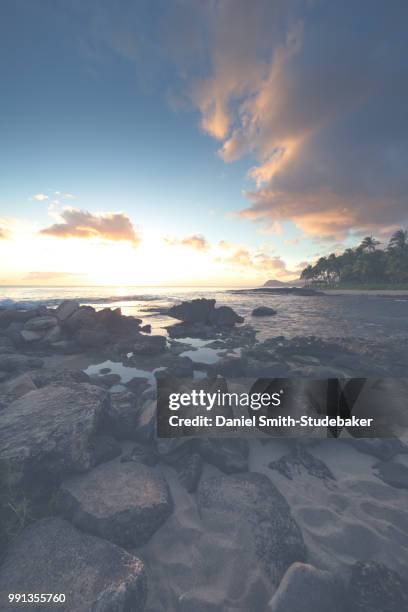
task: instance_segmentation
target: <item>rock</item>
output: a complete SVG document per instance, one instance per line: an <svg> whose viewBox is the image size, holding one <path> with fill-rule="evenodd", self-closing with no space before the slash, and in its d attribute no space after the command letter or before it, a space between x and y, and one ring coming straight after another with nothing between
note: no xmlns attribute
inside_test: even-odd
<svg viewBox="0 0 408 612"><path fill-rule="evenodd" d="M10 325L14 323L20 323L24 324L28 320L34 317L39 313L38 309L24 310L20 310L12 308L0 311L0 329L5 329Z"/></svg>
<svg viewBox="0 0 408 612"><path fill-rule="evenodd" d="M98 329L94 328L95 329L80 328L75 335L75 339L79 346L86 348L99 348L108 344L111 339L110 334L104 330L99 328Z"/></svg>
<svg viewBox="0 0 408 612"><path fill-rule="evenodd" d="M149 386L148 378L139 376L136 376L131 379L125 383L125 386L131 390L133 392L138 395L143 391Z"/></svg>
<svg viewBox="0 0 408 612"><path fill-rule="evenodd" d="M23 374L8 382L5 388L7 393L10 393L14 399L18 399L26 394L31 391L36 390L36 386L31 375L27 374Z"/></svg>
<svg viewBox="0 0 408 612"><path fill-rule="evenodd" d="M2 383L7 380L10 376L10 373L2 371L0 371L0 383Z"/></svg>
<svg viewBox="0 0 408 612"><path fill-rule="evenodd" d="M239 549L245 557L243 564L260 565L273 584L277 586L288 567L297 561L305 562L306 552L301 531L291 515L290 508L284 497L265 475L256 473L248 473L236 475L224 476L224 475L202 478L198 490L198 504L203 522L210 525L213 530L216 524L218 530L227 534L231 541L238 541Z"/></svg>
<svg viewBox="0 0 408 612"><path fill-rule="evenodd" d="M342 590L340 585L330 573L326 571L319 570L310 565L301 563L294 563L286 572L277 590L267 608L266 612L344 612L348 609L345 603L345 594Z"/></svg>
<svg viewBox="0 0 408 612"><path fill-rule="evenodd" d="M40 317L35 317L28 320L24 325L24 329L30 331L36 332L46 330L57 325L59 320L53 316L42 316Z"/></svg>
<svg viewBox="0 0 408 612"><path fill-rule="evenodd" d="M21 398L11 403L6 410L2 412L2 421L0 427L0 459L7 460L14 483L35 476L59 478L69 473L89 469L91 462L90 439L95 433L107 404L107 394L102 390L87 384L78 384L71 387L48 386L28 393Z"/></svg>
<svg viewBox="0 0 408 612"><path fill-rule="evenodd" d="M184 486L188 493L195 493L201 478L203 465L203 461L200 455L196 453L187 456L177 463L176 468L180 483Z"/></svg>
<svg viewBox="0 0 408 612"><path fill-rule="evenodd" d="M109 388L116 384L120 383L121 379L120 375L113 373L107 373L109 374L98 375L96 374L91 376L91 380L93 384L95 384Z"/></svg>
<svg viewBox="0 0 408 612"><path fill-rule="evenodd" d="M349 588L350 612L401 612L408 609L408 580L401 578L398 574L382 564L372 561L358 562L352 567L351 577Z"/></svg>
<svg viewBox="0 0 408 612"><path fill-rule="evenodd" d="M92 467L114 459L122 454L122 450L120 443L112 437L107 435L98 435L93 437L90 443L91 461Z"/></svg>
<svg viewBox="0 0 408 612"><path fill-rule="evenodd" d="M394 458L398 454L408 454L408 445L404 442L397 438L346 438L345 441L358 451L362 453L371 455L383 461L387 461Z"/></svg>
<svg viewBox="0 0 408 612"><path fill-rule="evenodd" d="M375 465L375 473L377 477L390 486L401 489L408 489L408 467L402 464L390 461L386 462L381 462Z"/></svg>
<svg viewBox="0 0 408 612"><path fill-rule="evenodd" d="M137 418L138 414L137 399L135 395L129 391L122 391L111 395L110 403L107 409L106 420L104 428L106 432L112 435L119 440L131 439L135 440L137 437Z"/></svg>
<svg viewBox="0 0 408 612"><path fill-rule="evenodd" d="M43 344L44 343L51 343L58 342L61 338L62 333L62 329L60 325L56 325L48 330L42 339Z"/></svg>
<svg viewBox="0 0 408 612"><path fill-rule="evenodd" d="M227 306L222 306L214 309L210 314L210 323L213 325L223 327L233 327L237 323L244 323L244 318L236 314L233 309Z"/></svg>
<svg viewBox="0 0 408 612"><path fill-rule="evenodd" d="M135 437L139 440L147 441L152 439L156 431L156 401L152 400L147 400L141 407L138 412L136 420L136 428Z"/></svg>
<svg viewBox="0 0 408 612"><path fill-rule="evenodd" d="M167 314L170 316L186 323L210 323L211 314L213 313L216 301L213 299L199 298L201 299L195 299L191 301L184 301L177 305L173 306L169 309Z"/></svg>
<svg viewBox="0 0 408 612"><path fill-rule="evenodd" d="M312 476L325 481L335 480L335 478L330 470L323 462L304 450L302 447L297 446L295 452L289 453L281 457L279 460L269 463L268 467L273 470L277 471L288 479L293 480L297 475L301 476L305 472Z"/></svg>
<svg viewBox="0 0 408 612"><path fill-rule="evenodd" d="M76 342L72 340L59 340L61 341L51 343L50 346L56 353L66 355L71 355L80 352L80 348Z"/></svg>
<svg viewBox="0 0 408 612"><path fill-rule="evenodd" d="M150 324L145 324L144 326L140 327L140 331L144 333L151 333L151 331L152 329Z"/></svg>
<svg viewBox="0 0 408 612"><path fill-rule="evenodd" d="M153 445L151 444L137 443L133 448L129 455L124 455L121 459L122 462L133 461L142 463L148 466L153 467L158 463L158 455Z"/></svg>
<svg viewBox="0 0 408 612"><path fill-rule="evenodd" d="M122 546L130 547L143 545L164 522L172 512L173 504L168 487L163 477L153 469L141 463L112 461L101 465L87 473L67 480L62 483L58 496L57 506L61 513L76 526L85 531L104 538Z"/></svg>
<svg viewBox="0 0 408 612"><path fill-rule="evenodd" d="M80 532L67 522L59 518L46 518L38 521L26 528L12 544L0 569L0 608L5 612L15 610L22 612L27 609L27 604L8 604L7 593L18 585L19 591L26 593L50 593L66 595L66 604L33 605L36 610L71 610L77 612L120 612L143 612L147 592L144 565L139 559L120 548L104 540Z"/></svg>
<svg viewBox="0 0 408 612"><path fill-rule="evenodd" d="M29 370L40 368L43 366L43 360L38 358L28 357L27 356L15 353L8 353L6 354L0 354L0 370L7 372L23 372Z"/></svg>
<svg viewBox="0 0 408 612"><path fill-rule="evenodd" d="M94 308L90 306L80 306L73 314L66 318L63 322L63 328L72 334L76 332L80 329L90 329L96 326L96 312Z"/></svg>
<svg viewBox="0 0 408 612"><path fill-rule="evenodd" d="M140 335L134 343L133 348L133 352L137 354L147 354L147 355L160 353L166 351L166 340L165 336L155 335L157 336L144 336Z"/></svg>
<svg viewBox="0 0 408 612"><path fill-rule="evenodd" d="M111 368L107 367L104 367L99 370L99 374L107 374L111 372Z"/></svg>
<svg viewBox="0 0 408 612"><path fill-rule="evenodd" d="M6 353L13 353L14 351L14 346L12 341L9 337L5 336L0 336L0 352L1 354Z"/></svg>
<svg viewBox="0 0 408 612"><path fill-rule="evenodd" d="M261 306L256 308L251 312L252 316L257 317L272 316L277 314L276 310L272 308L264 306Z"/></svg>
<svg viewBox="0 0 408 612"><path fill-rule="evenodd" d="M248 471L249 446L247 440L243 439L230 439L200 438L197 442L198 451L203 459L208 463L214 465L222 471L228 474L243 472Z"/></svg>
<svg viewBox="0 0 408 612"><path fill-rule="evenodd" d="M79 308L79 302L72 300L65 300L56 308L55 313L59 320L60 321L64 321L75 313Z"/></svg>
<svg viewBox="0 0 408 612"><path fill-rule="evenodd" d="M22 339L26 342L33 342L41 340L43 338L45 330L39 331L33 331L25 330L23 329L20 333Z"/></svg>
<svg viewBox="0 0 408 612"><path fill-rule="evenodd" d="M37 387L40 388L50 385L66 386L69 387L74 383L86 383L90 381L89 377L83 370L75 369L64 369L48 368L30 373L30 376Z"/></svg>
<svg viewBox="0 0 408 612"><path fill-rule="evenodd" d="M246 373L247 360L245 358L235 357L230 358L225 358L214 364L214 371L218 374L225 377L230 378L238 378L245 377Z"/></svg>

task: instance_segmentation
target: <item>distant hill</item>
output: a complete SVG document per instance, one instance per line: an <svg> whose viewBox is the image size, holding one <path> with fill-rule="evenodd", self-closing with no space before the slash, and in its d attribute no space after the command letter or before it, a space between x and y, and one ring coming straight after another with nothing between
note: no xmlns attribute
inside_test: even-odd
<svg viewBox="0 0 408 612"><path fill-rule="evenodd" d="M273 287L271 288L284 287L302 286L304 285L304 281L299 279L294 280L285 282L286 281L282 281L275 279L271 279L273 280L269 280L264 283L263 287Z"/></svg>

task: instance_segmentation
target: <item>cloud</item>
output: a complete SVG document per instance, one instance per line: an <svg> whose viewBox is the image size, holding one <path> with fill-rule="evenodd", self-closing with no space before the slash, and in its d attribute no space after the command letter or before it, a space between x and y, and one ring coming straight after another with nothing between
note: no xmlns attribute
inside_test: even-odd
<svg viewBox="0 0 408 612"><path fill-rule="evenodd" d="M5 228L1 227L0 228L0 240L7 239L8 237L8 232Z"/></svg>
<svg viewBox="0 0 408 612"><path fill-rule="evenodd" d="M173 246L182 246L191 248L198 251L205 252L209 250L209 245L205 237L200 234L194 234L181 239L171 238L166 238L164 239L167 244Z"/></svg>
<svg viewBox="0 0 408 612"><path fill-rule="evenodd" d="M47 195L43 193L38 193L34 195L33 198L38 201L44 201L48 199L48 195Z"/></svg>
<svg viewBox="0 0 408 612"><path fill-rule="evenodd" d="M289 280L297 277L298 273L294 271L288 270L285 261L279 256L273 256L261 251L252 251L245 246L232 244L225 241L220 241L219 246L221 250L226 253L217 258L217 261L226 266L240 268L244 271L252 271L264 276L272 275L278 278Z"/></svg>
<svg viewBox="0 0 408 612"><path fill-rule="evenodd" d="M52 225L40 231L41 234L62 238L95 238L104 239L112 241L127 241L137 246L140 242L140 237L136 232L128 216L123 213L103 213L93 214L87 211L69 207L65 207L60 215L60 222Z"/></svg>
<svg viewBox="0 0 408 612"><path fill-rule="evenodd" d="M385 226L401 225L408 221L408 125L405 106L408 90L405 62L408 50L408 41L403 26L408 17L408 6L404 3L380 3L363 0L351 12L343 3L260 0L254 3L243 0L226 0L207 6L204 17L206 32L205 62L201 64L203 74L198 76L196 68L190 75L192 102L199 111L201 128L220 143L218 154L227 164L249 155L256 161L247 173L255 187L246 193L250 204L241 213L242 218L255 220L270 228L277 223L290 220L307 235L331 241L368 231L380 231Z"/></svg>
<svg viewBox="0 0 408 612"><path fill-rule="evenodd" d="M82 280L86 279L86 274L73 272L66 272L44 271L32 271L25 276L23 280L34 282L41 281L39 282L58 281L68 281L73 282Z"/></svg>

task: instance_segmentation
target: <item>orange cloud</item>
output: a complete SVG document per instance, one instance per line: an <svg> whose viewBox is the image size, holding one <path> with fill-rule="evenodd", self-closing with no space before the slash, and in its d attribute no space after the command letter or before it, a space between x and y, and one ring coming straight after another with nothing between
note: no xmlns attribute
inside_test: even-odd
<svg viewBox="0 0 408 612"><path fill-rule="evenodd" d="M128 216L123 213L103 213L93 214L87 211L69 207L64 208L60 216L62 221L40 231L41 234L62 238L99 238L114 241L127 241L137 246L140 242L140 237L136 232Z"/></svg>
<svg viewBox="0 0 408 612"><path fill-rule="evenodd" d="M198 251L205 252L209 250L209 245L205 237L200 234L195 234L181 239L171 238L166 238L164 239L167 244L173 246L183 246L191 248Z"/></svg>
<svg viewBox="0 0 408 612"><path fill-rule="evenodd" d="M226 255L217 258L217 261L227 266L231 266L241 268L244 270L251 270L263 275L272 274L277 277L286 280L293 279L299 275L295 272L287 269L286 264L279 256L272 256L262 252L253 252L245 246L235 245L222 240L219 244L220 248L227 251Z"/></svg>

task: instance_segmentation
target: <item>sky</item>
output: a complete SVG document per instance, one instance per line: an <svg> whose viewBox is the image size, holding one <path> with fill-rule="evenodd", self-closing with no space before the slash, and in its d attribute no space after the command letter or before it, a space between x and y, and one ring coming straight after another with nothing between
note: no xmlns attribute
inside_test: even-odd
<svg viewBox="0 0 408 612"><path fill-rule="evenodd" d="M0 284L44 285L247 285L272 279L295 280L304 266L318 257L357 245L365 235L374 234L384 245L392 232L408 225L408 114L407 109L408 5L405 0L368 0L335 2L325 0L79 0L2 0L0 7Z"/></svg>

